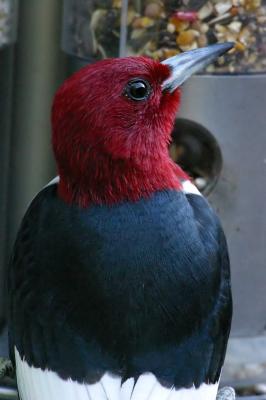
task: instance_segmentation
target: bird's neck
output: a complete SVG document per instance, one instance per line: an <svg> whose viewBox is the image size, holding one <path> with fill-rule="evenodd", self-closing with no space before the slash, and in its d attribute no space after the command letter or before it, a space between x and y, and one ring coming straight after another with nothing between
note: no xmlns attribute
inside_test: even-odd
<svg viewBox="0 0 266 400"><path fill-rule="evenodd" d="M115 160L106 155L92 159L76 175L67 173L65 170L59 168L60 181L58 191L59 196L66 202L72 204L76 204L82 207L87 207L93 204L104 205L111 205L126 201L137 201L142 198L146 198L151 196L155 192L168 189L177 190L181 190L181 181L187 178L186 174L167 155L149 160L145 165L140 167L129 160Z"/></svg>

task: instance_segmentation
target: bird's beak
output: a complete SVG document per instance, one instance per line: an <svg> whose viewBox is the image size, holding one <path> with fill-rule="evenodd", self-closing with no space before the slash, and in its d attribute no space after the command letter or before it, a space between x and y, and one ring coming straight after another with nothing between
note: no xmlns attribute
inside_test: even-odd
<svg viewBox="0 0 266 400"><path fill-rule="evenodd" d="M227 42L225 43L220 43L197 49L185 52L176 56L167 59L162 62L162 64L166 65L170 68L171 74L169 78L163 82L162 89L172 92L191 76L193 74L197 72L234 47L234 42Z"/></svg>

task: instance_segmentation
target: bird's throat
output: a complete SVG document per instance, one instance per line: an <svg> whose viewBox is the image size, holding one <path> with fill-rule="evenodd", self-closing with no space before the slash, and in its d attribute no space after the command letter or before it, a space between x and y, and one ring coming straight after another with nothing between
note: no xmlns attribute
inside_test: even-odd
<svg viewBox="0 0 266 400"><path fill-rule="evenodd" d="M116 160L106 157L107 159L93 162L75 176L66 172L65 170L59 168L60 181L58 191L59 196L66 202L72 204L76 204L82 207L87 207L91 205L111 205L127 201L136 201L150 196L155 192L169 189L176 190L181 190L181 181L187 178L186 174L168 157L164 159L151 161L143 168L139 167L128 161Z"/></svg>

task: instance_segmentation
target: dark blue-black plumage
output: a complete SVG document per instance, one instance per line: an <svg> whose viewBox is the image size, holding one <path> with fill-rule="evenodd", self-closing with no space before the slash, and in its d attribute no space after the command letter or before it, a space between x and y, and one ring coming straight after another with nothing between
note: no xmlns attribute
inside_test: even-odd
<svg viewBox="0 0 266 400"><path fill-rule="evenodd" d="M56 184L46 188L34 199L25 216L18 234L9 270L9 329L11 355L15 346L29 364L43 369L48 368L65 378L69 377L80 382L95 382L107 371L117 373L125 379L138 376L144 372L152 372L165 385L180 387L200 386L202 382L216 382L219 377L231 323L231 300L229 263L225 238L218 219L203 197L172 190L155 193L149 198L133 203L128 202L112 206L92 206L86 209L64 203L57 195Z"/></svg>

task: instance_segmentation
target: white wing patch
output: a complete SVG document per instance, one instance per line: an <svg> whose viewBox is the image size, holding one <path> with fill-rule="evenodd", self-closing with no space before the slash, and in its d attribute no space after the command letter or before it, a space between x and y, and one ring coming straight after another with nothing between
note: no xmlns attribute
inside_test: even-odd
<svg viewBox="0 0 266 400"><path fill-rule="evenodd" d="M24 359L23 361L15 347L16 371L18 388L21 400L57 400L61 399L68 400L215 400L218 388L218 382L215 384L203 384L198 388L182 389L176 390L172 388L163 387L152 373L146 373L140 376L134 385L134 378L130 378L121 385L121 378L107 373L102 377L100 381L94 384L86 384L79 383L70 379L66 380L61 379L56 373L48 370L43 371L40 368L30 367Z"/></svg>
<svg viewBox="0 0 266 400"><path fill-rule="evenodd" d="M157 381L155 376L151 373L148 373L141 375L136 382L132 393L131 400L134 400L151 399L151 394L155 386Z"/></svg>
<svg viewBox="0 0 266 400"><path fill-rule="evenodd" d="M43 187L45 188L49 186L54 184L58 184L60 179L59 176L57 176L54 178L46 185Z"/></svg>
<svg viewBox="0 0 266 400"><path fill-rule="evenodd" d="M197 188L191 181L187 180L182 182L183 192L186 194L194 194L202 196L200 192Z"/></svg>
<svg viewBox="0 0 266 400"><path fill-rule="evenodd" d="M134 378L131 378L127 380L122 384L120 392L120 399L123 400L130 400L131 398L134 387Z"/></svg>

